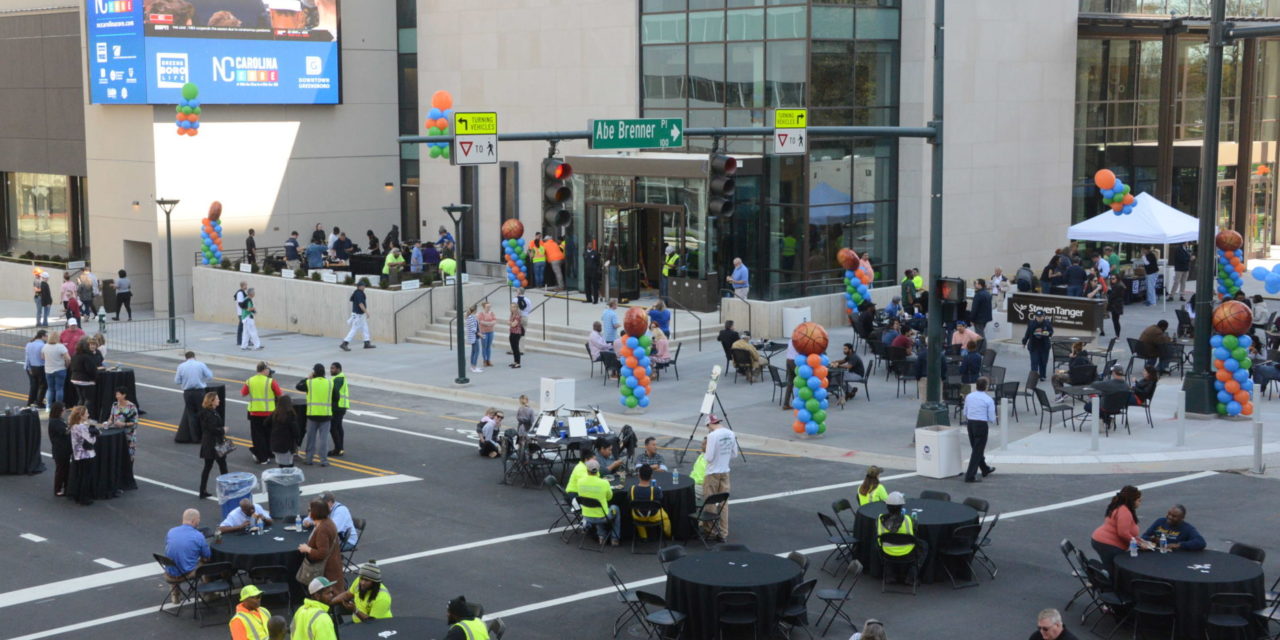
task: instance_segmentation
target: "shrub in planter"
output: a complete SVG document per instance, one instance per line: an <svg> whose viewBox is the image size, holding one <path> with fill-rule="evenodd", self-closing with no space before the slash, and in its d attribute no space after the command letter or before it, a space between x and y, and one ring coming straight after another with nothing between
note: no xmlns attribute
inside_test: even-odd
<svg viewBox="0 0 1280 640"><path fill-rule="evenodd" d="M314 271L310 273L310 278L312 281L319 282L322 280L320 271Z"/></svg>
<svg viewBox="0 0 1280 640"><path fill-rule="evenodd" d="M30 260L36 258L36 254L30 250L21 255L21 258Z"/></svg>
<svg viewBox="0 0 1280 640"><path fill-rule="evenodd" d="M223 269L227 269L229 270L233 268L233 264L230 258L223 258L220 264Z"/></svg>
<svg viewBox="0 0 1280 640"><path fill-rule="evenodd" d="M267 261L263 263L261 269L261 273L265 275L275 275L276 271L271 261Z"/></svg>

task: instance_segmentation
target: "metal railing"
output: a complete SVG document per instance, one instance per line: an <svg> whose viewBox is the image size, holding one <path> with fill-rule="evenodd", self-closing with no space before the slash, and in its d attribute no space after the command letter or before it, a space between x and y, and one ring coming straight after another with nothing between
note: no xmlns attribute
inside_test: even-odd
<svg viewBox="0 0 1280 640"><path fill-rule="evenodd" d="M169 343L169 318L142 319L130 321L110 322L95 322L92 316L86 316L84 330L87 335L102 333L106 339L105 346L109 355L113 353L137 353L185 348L185 323L183 318L175 318L177 343ZM0 346L23 348L31 340L39 329L35 327L0 330ZM46 331L63 331L66 324L53 324Z"/></svg>
<svg viewBox="0 0 1280 640"><path fill-rule="evenodd" d="M400 307L393 314L393 341L398 344L399 340L398 323L401 312L402 312L422 299L427 298L429 307L428 312L428 324L434 323L435 319L434 312L434 293L439 287L433 284L416 297Z"/></svg>
<svg viewBox="0 0 1280 640"><path fill-rule="evenodd" d="M703 330L703 324L700 317L689 309L668 296L666 300L668 307L672 307L685 312L692 316L697 323L698 327L697 335L698 337L698 350L702 352L702 344L704 339ZM672 335L667 337L672 340L675 340L675 335L677 328L677 320L678 314L673 312L671 319L671 331Z"/></svg>
<svg viewBox="0 0 1280 640"><path fill-rule="evenodd" d="M270 247L257 247L255 250L255 263L260 265L263 259L269 256L279 256L282 260L285 253L285 246L272 246ZM238 261L243 261L247 255L247 249L225 249L222 251L223 259L229 259L233 264ZM196 250L193 254L193 263L198 266L203 264L203 253ZM306 246L299 246L299 252L303 251Z"/></svg>
<svg viewBox="0 0 1280 640"><path fill-rule="evenodd" d="M511 286L509 281L506 281L489 292L477 301L473 303L478 306L483 302L488 301L489 297L495 293L505 288L510 292ZM453 341L455 321L458 320L458 313L460 310L455 310L455 315L450 320L448 324L449 344L449 349L453 350L454 346Z"/></svg>

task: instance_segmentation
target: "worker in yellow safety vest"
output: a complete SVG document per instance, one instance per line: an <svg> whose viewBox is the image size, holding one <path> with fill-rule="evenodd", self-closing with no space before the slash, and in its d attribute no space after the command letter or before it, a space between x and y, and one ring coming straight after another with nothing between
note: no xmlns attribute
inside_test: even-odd
<svg viewBox="0 0 1280 640"><path fill-rule="evenodd" d="M240 590L240 603L236 608L236 612L228 624L232 640L268 640L268 621L270 617L269 611L261 605L261 589L254 585L247 585Z"/></svg>
<svg viewBox="0 0 1280 640"><path fill-rule="evenodd" d="M265 362L259 362L256 368L256 374L247 380L241 390L241 395L249 398L247 410L252 442L251 452L258 464L265 464L271 460L272 454L270 447L270 429L269 418L275 409L276 398L284 394L272 376L273 372Z"/></svg>
<svg viewBox="0 0 1280 640"><path fill-rule="evenodd" d="M449 630L444 640L488 640L490 636L485 623L473 614L464 596L459 596L448 602L447 615L447 621L449 625Z"/></svg>
<svg viewBox="0 0 1280 640"><path fill-rule="evenodd" d="M661 277L659 283L659 300L668 301L669 279L672 274L676 270L676 266L679 261L679 257L674 246L669 244L665 248L665 255L661 272Z"/></svg>
<svg viewBox="0 0 1280 640"><path fill-rule="evenodd" d="M307 424L305 440L305 454L303 458L303 464L311 466L318 452L321 466L328 466L328 437L333 409L333 383L325 377L325 369L322 363L316 363L310 376L296 384L297 390L306 392L306 408Z"/></svg>
<svg viewBox="0 0 1280 640"><path fill-rule="evenodd" d="M782 246L781 250L782 262L782 268L787 271L793 270L798 247L798 240L792 233L788 232L782 239Z"/></svg>
<svg viewBox="0 0 1280 640"><path fill-rule="evenodd" d="M330 366L330 372L332 387L332 406L333 412L330 425L330 434L332 441L332 448L327 455L340 457L344 455L345 434L343 424L343 420L350 406L349 388L340 362L333 362Z"/></svg>
<svg viewBox="0 0 1280 640"><path fill-rule="evenodd" d="M903 513L905 498L901 492L891 492L885 501L887 513L877 517L877 543L884 554L894 557L901 557L911 554L916 548L917 544L925 544L917 539L915 543L901 544L890 544L883 541L882 536L888 533L898 533L910 535L914 538L914 522L913 518ZM914 573L915 567L910 566L907 577ZM904 577L900 572L896 579L900 580ZM899 567L899 571L906 567Z"/></svg>
<svg viewBox="0 0 1280 640"><path fill-rule="evenodd" d="M312 579L308 587L308 596L294 614L292 640L337 640L334 622L330 612L330 604L336 592L335 583L322 576Z"/></svg>
<svg viewBox="0 0 1280 640"><path fill-rule="evenodd" d="M533 263L534 287L539 288L544 287L545 279L545 271L547 260L547 251L543 244L542 234L538 231L535 235L528 248L528 253L531 257Z"/></svg>

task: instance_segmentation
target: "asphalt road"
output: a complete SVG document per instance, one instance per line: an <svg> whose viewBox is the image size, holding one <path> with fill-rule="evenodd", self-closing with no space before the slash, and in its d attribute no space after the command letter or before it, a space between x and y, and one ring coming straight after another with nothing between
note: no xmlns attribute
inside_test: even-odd
<svg viewBox="0 0 1280 640"><path fill-rule="evenodd" d="M447 600L461 593L507 619L509 638L608 638L619 607L604 571L611 562L628 582L661 578L662 571L653 555L631 555L625 547L596 553L563 544L545 529L557 515L546 491L499 485L501 463L478 457L471 435L482 407L430 400L356 386L347 426L347 456L330 468L304 467L308 483L343 483L338 497L369 524L357 560L379 559L396 614L442 617ZM195 498L200 468L196 446L174 444L172 431L181 413L181 395L173 390L173 362L130 354L120 359L136 367L144 416L135 471L140 489L84 508L52 495L52 474L0 477L0 538L9 565L0 575L0 637L30 639L51 637L226 638L224 625L199 629L189 617L178 619L154 611L167 592L150 554L163 551L163 536L187 507L198 506L207 525L216 524L218 505ZM888 470L887 487L912 495L927 488L986 498L1002 516L991 553L1000 567L997 579L980 578L980 587L955 591L944 581L923 587L917 596L880 593L878 581L863 576L846 610L858 621L872 616L886 622L890 638L1025 638L1033 629L1037 610L1064 604L1077 587L1057 548L1064 536L1085 547L1110 495L1125 483L1158 484L1146 490L1142 521L1158 517L1172 502L1182 502L1212 548L1225 549L1235 539L1272 547L1280 518L1268 498L1275 481L1230 473L1156 474L1141 476L1033 476L996 474L980 485L930 479ZM829 512L832 501L852 495L862 467L755 451L734 466L731 540L771 554L807 549L821 589L836 581L816 568L826 554L825 535L814 512ZM26 378L18 363L0 363L0 405L25 400ZM232 402L228 409L231 436L247 435L244 405ZM227 379L233 399L248 372L214 367L215 376ZM243 448L231 460L231 471L261 472ZM827 637L847 638L853 630L838 622ZM1273 549L1266 573L1273 580L1280 551ZM662 594L661 582L643 587ZM644 637L635 627L622 637ZM291 389L296 379L285 378L281 386ZM1078 628L1078 619L1068 616L1068 627Z"/></svg>

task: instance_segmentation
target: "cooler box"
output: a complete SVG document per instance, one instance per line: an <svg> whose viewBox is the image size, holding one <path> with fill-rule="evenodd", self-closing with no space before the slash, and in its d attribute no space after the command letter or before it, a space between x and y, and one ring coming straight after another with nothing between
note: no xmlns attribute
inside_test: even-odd
<svg viewBox="0 0 1280 640"><path fill-rule="evenodd" d="M932 426L915 429L917 474L932 478L948 478L963 473L961 445L961 428L943 426Z"/></svg>
<svg viewBox="0 0 1280 640"><path fill-rule="evenodd" d="M226 517L233 509L237 508L241 499L251 496L258 482L254 474L246 472L233 472L216 477L216 495L221 507L221 516L219 522Z"/></svg>
<svg viewBox="0 0 1280 640"><path fill-rule="evenodd" d="M301 469L293 468L276 468L263 471L261 479L266 489L268 501L268 511L273 518L290 520L295 516L302 513L300 501L301 489L301 483L306 479Z"/></svg>

